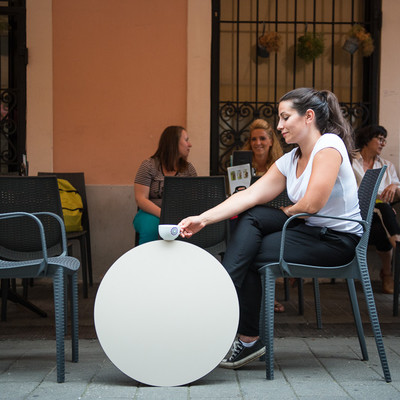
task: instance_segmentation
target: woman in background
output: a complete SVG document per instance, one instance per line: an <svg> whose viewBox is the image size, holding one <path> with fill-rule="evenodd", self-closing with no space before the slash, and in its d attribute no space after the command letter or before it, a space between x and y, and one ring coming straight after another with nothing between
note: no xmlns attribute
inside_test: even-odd
<svg viewBox="0 0 400 400"><path fill-rule="evenodd" d="M396 241L400 241L400 228L397 222L396 215L390 203L400 199L400 182L394 166L390 161L383 159L380 155L382 150L386 143L387 132L384 127L377 125L372 125L361 128L356 131L356 147L360 150L353 162L353 169L356 176L357 183L359 186L365 173L369 169L381 168L385 164L387 167L379 188L371 227L369 243L374 244L382 263L382 268L380 274L382 282L382 292L388 294L392 294L394 290L394 285L391 267L393 253L393 249L396 245Z"/></svg>
<svg viewBox="0 0 400 400"><path fill-rule="evenodd" d="M275 161L283 155L283 152L278 139L274 131L267 121L260 119L256 119L251 124L249 128L250 134L249 138L243 146L242 150L251 150L253 154L252 166L256 176L263 176Z"/></svg>
<svg viewBox="0 0 400 400"><path fill-rule="evenodd" d="M197 176L196 170L191 163L187 161L188 156L192 145L189 140L188 134L184 128L180 126L169 126L163 132L160 138L157 151L149 158L143 161L138 170L134 182L135 200L139 209L133 221L134 228L139 235L139 244L153 241L158 239L158 228L161 211L161 207L165 176Z"/></svg>

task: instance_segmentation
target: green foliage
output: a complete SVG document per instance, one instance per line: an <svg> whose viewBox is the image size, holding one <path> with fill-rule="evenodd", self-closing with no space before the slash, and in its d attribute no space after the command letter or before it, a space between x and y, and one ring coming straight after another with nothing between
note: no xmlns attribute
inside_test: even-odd
<svg viewBox="0 0 400 400"><path fill-rule="evenodd" d="M298 57L302 59L307 63L311 62L314 59L318 57L323 54L324 48L324 43L323 34L319 33L305 33L304 35L298 38L297 53Z"/></svg>

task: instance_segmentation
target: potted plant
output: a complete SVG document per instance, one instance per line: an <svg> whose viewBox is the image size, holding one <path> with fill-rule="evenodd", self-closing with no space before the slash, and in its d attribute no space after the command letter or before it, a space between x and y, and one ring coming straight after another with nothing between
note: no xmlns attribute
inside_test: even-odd
<svg viewBox="0 0 400 400"><path fill-rule="evenodd" d="M347 38L343 46L343 49L351 54L353 54L360 48L363 56L366 57L370 56L374 50L374 45L373 40L370 33L366 31L366 30L363 26L359 24L354 24L347 34Z"/></svg>
<svg viewBox="0 0 400 400"><path fill-rule="evenodd" d="M271 52L278 52L280 48L281 43L281 39L280 35L276 32L267 32L260 36L258 40L257 51L258 56L267 58Z"/></svg>
<svg viewBox="0 0 400 400"><path fill-rule="evenodd" d="M314 33L306 32L304 35L298 38L297 51L297 55L307 63L311 62L313 60L323 54L324 48L324 39L322 33Z"/></svg>

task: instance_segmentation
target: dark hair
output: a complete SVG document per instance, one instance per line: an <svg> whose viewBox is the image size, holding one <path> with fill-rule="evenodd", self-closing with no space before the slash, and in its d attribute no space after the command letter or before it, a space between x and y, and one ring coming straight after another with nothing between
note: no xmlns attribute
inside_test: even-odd
<svg viewBox="0 0 400 400"><path fill-rule="evenodd" d="M385 139L387 136L387 131L383 126L377 125L371 125L360 128L358 128L355 133L355 139L356 147L358 150L362 150L374 137L383 136Z"/></svg>
<svg viewBox="0 0 400 400"><path fill-rule="evenodd" d="M337 97L331 92L327 90L318 91L312 88L298 88L289 92L282 97L279 101L291 101L294 109L301 115L305 115L306 111L310 109L314 111L317 129L323 134L328 133L332 133L338 135L343 141L345 145L351 162L355 155L353 131L352 127L344 117L341 111ZM297 155L300 156L301 152L300 147L297 151Z"/></svg>
<svg viewBox="0 0 400 400"><path fill-rule="evenodd" d="M181 126L168 126L163 132L160 137L158 147L155 153L150 158L157 158L159 161L162 167L169 171L173 171L177 166L177 171L181 172L187 168L188 163L185 159L180 156L179 151L179 141L181 137L183 130L186 130Z"/></svg>

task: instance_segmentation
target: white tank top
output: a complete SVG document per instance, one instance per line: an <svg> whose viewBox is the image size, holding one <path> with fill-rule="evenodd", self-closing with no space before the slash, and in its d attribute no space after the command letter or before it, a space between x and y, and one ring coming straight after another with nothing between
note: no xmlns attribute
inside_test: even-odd
<svg viewBox="0 0 400 400"><path fill-rule="evenodd" d="M299 160L295 156L296 148L284 155L275 162L281 173L286 177L286 185L289 198L294 203L298 202L305 194L311 176L313 160L317 152L327 147L334 148L342 155L342 161L336 181L331 194L326 204L318 213L327 215L343 217L361 220L359 205L358 201L357 184L348 155L346 148L340 137L335 134L323 134L314 147L307 165L300 177L296 178L297 161ZM306 220L306 224L314 226L326 227L337 231L356 234L362 236L362 226L354 222L310 217Z"/></svg>

